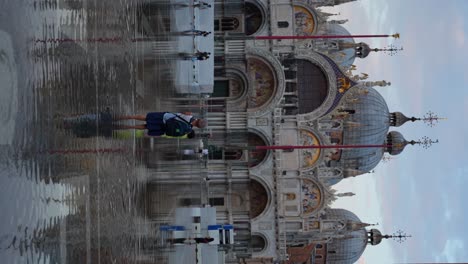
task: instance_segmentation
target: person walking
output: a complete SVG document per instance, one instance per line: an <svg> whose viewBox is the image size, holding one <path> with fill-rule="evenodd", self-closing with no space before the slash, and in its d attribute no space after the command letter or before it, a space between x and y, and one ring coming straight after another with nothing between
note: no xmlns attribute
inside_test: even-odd
<svg viewBox="0 0 468 264"><path fill-rule="evenodd" d="M148 130L148 136L160 136L164 135L172 137L182 137L193 132L193 127L202 128L206 127L207 123L204 119L193 117L192 113L188 112L179 113L163 112L149 112L146 116L142 115L124 116L117 117L115 121L124 120L132 120L145 121L146 123L142 125L120 125L115 127L118 129L135 129Z"/></svg>
<svg viewBox="0 0 468 264"><path fill-rule="evenodd" d="M197 7L200 9L204 9L211 8L211 5L207 3L202 1L199 1L192 6Z"/></svg>

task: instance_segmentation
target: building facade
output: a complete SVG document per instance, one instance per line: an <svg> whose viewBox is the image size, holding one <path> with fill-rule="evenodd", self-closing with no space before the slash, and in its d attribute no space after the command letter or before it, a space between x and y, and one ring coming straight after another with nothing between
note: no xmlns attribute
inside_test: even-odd
<svg viewBox="0 0 468 264"><path fill-rule="evenodd" d="M171 208L209 204L217 208L217 222L234 224L237 242L226 251L225 263L355 263L368 245L377 245L384 237L377 229L371 229L350 211L329 207L335 199L350 193L337 194L332 185L346 178L368 173L377 166L386 153L390 155L399 154L407 144L416 143L406 141L399 132L390 131L392 126L399 126L411 119L398 112L390 112L384 99L378 91L379 87L389 85L386 81L373 82L363 81L367 76L354 76L352 72L354 59L367 57L372 50L366 43L357 43L351 38L323 40L256 40L255 36L332 35L350 36L343 24L345 20L332 20L330 14L320 11L320 7L345 3L351 0L268 1L264 0L215 1L214 37L214 87L212 93L202 96L203 112L208 121L208 131L211 137L204 142L209 154L202 166L198 160L173 161L147 157L147 164L152 170L148 185L148 216L156 225L170 222ZM352 148L255 150L251 146L275 146L335 145L376 145L381 147ZM186 106L194 103L193 96L166 101L168 105ZM197 140L187 140L182 143L187 148L196 148ZM162 140L156 143L159 149L170 148L168 143Z"/></svg>

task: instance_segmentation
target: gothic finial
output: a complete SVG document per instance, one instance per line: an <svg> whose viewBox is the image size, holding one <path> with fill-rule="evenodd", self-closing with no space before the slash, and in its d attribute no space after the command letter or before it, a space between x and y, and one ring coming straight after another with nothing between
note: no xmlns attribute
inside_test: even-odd
<svg viewBox="0 0 468 264"><path fill-rule="evenodd" d="M439 140L432 141L434 140L427 138L429 137L424 136L421 140L417 141L411 140L413 141L407 142L412 145L413 145L417 144L422 146L423 148L427 149L433 145L431 144L438 143L439 143Z"/></svg>
<svg viewBox="0 0 468 264"><path fill-rule="evenodd" d="M386 163L393 159L395 159L390 156L385 156L383 157L382 158L382 162Z"/></svg>
<svg viewBox="0 0 468 264"><path fill-rule="evenodd" d="M335 195L338 197L350 197L355 195L355 193L351 192L347 192L343 193L339 193Z"/></svg>
<svg viewBox="0 0 468 264"><path fill-rule="evenodd" d="M397 54L398 52L403 50L403 47L401 47L399 48L392 44L389 45L383 48L375 48L371 50L375 52L379 52L381 51L388 55L393 56Z"/></svg>
<svg viewBox="0 0 468 264"><path fill-rule="evenodd" d="M364 86L369 87L379 86L382 87L390 86L391 84L391 82L388 82L384 80L380 81L369 81L363 82Z"/></svg>
<svg viewBox="0 0 468 264"><path fill-rule="evenodd" d="M412 236L410 235L408 235L401 230L400 229L392 235L385 238L394 238L392 239L399 243L403 243L408 238Z"/></svg>
<svg viewBox="0 0 468 264"><path fill-rule="evenodd" d="M444 120L447 118L441 118L439 117L431 111L428 111L423 117L422 119L424 123L426 123L428 126L433 127L440 121L438 120Z"/></svg>

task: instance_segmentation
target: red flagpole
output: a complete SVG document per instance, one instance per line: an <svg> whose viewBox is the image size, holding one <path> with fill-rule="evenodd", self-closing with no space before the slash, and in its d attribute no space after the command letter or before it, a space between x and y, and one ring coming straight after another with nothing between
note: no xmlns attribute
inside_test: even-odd
<svg viewBox="0 0 468 264"><path fill-rule="evenodd" d="M278 150L299 149L344 149L365 148L386 148L391 147L394 145L384 144L382 145L317 145L297 146L293 145L271 146L253 146L250 148L257 150Z"/></svg>
<svg viewBox="0 0 468 264"><path fill-rule="evenodd" d="M397 34L387 35L323 35L301 36L255 36L254 39L261 40L267 40L292 39L331 39L352 38L380 38L391 37L398 38L400 37L399 33L395 33Z"/></svg>

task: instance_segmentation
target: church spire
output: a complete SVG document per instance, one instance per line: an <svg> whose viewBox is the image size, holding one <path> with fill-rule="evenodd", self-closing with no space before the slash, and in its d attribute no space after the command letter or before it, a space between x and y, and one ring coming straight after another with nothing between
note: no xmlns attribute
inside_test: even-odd
<svg viewBox="0 0 468 264"><path fill-rule="evenodd" d="M369 81L363 82L364 86L369 87L373 87L378 86L383 87L390 86L391 84L391 82L387 82L386 80L382 80L380 81Z"/></svg>
<svg viewBox="0 0 468 264"><path fill-rule="evenodd" d="M382 233L377 229L371 229L368 233L368 243L372 245L379 245L383 238L384 239L390 239L390 238L399 243L403 243L408 238L412 235L408 235L401 230L399 230L393 234L391 235L382 235Z"/></svg>
<svg viewBox="0 0 468 264"><path fill-rule="evenodd" d="M415 122L416 121L422 121L431 127L435 126L439 121L440 120L444 120L447 118L442 118L437 116L437 115L430 111L428 113L421 118L412 117L410 118L406 116L400 112L396 112L390 113L390 125L393 126L398 127L404 124L409 121Z"/></svg>
<svg viewBox="0 0 468 264"><path fill-rule="evenodd" d="M397 54L398 52L403 50L403 47L398 48L392 44L389 45L389 46L382 48L377 48L371 49L371 51L376 52L382 52L388 55L393 56Z"/></svg>
<svg viewBox="0 0 468 264"><path fill-rule="evenodd" d="M351 192L347 192L343 193L339 193L335 195L338 197L350 197L355 195L355 193Z"/></svg>
<svg viewBox="0 0 468 264"><path fill-rule="evenodd" d="M432 140L425 136L421 139L417 141L413 140L409 141L406 140L400 132L394 131L392 131L387 134L386 144L390 146L386 148L386 152L387 152L391 155L397 155L401 153L408 144L413 145L420 145L424 148L427 149L432 146L432 144L440 142L437 140Z"/></svg>
<svg viewBox="0 0 468 264"><path fill-rule="evenodd" d="M358 0L334 0L334 4L337 5L343 4L345 3L354 2Z"/></svg>

